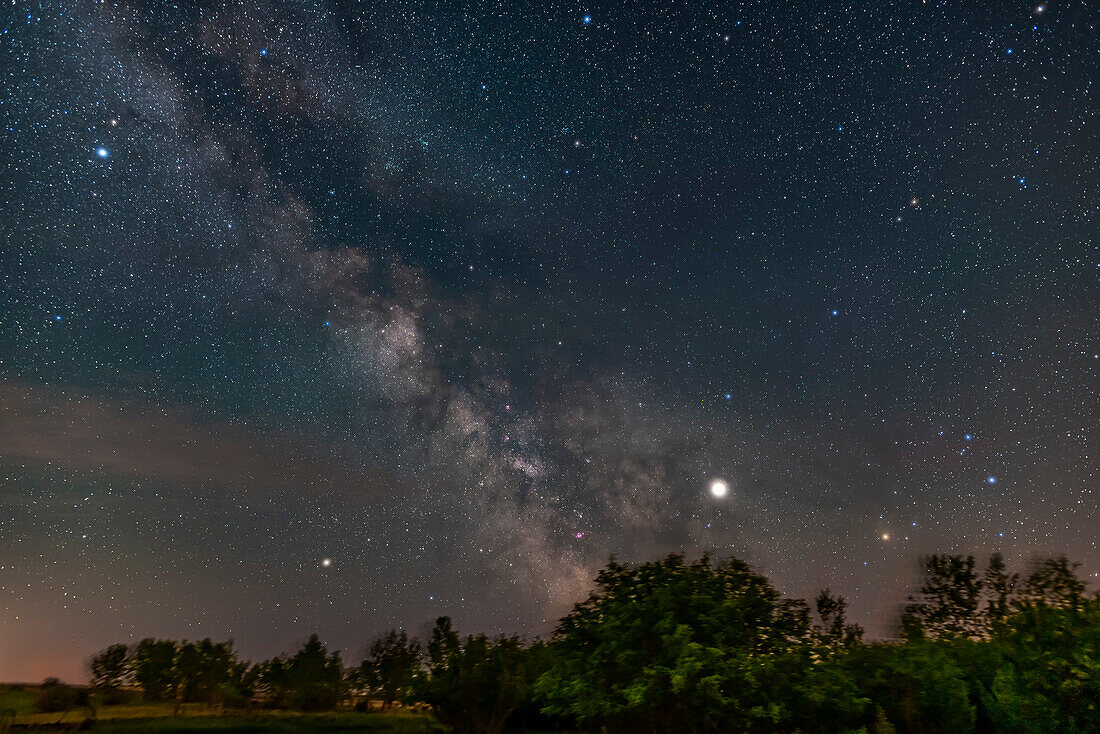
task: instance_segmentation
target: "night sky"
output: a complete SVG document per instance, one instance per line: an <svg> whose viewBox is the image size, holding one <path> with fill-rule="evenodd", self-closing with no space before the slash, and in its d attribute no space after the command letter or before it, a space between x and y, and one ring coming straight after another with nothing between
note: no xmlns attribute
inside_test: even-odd
<svg viewBox="0 0 1100 734"><path fill-rule="evenodd" d="M443 613L463 632L547 634L612 554L627 562L708 550L749 560L788 594L807 597L826 585L851 599L855 619L882 635L922 552L1003 553L1016 566L1039 553L1066 552L1096 586L1100 569L1100 455L1100 138L1097 134L1098 9L1081 0L1048 3L935 1L579 4L472 2L11 2L0 8L0 234L0 680L83 679L90 652L147 636L231 639L252 660L293 648L314 630L353 661L373 635L396 625L418 634Z"/></svg>

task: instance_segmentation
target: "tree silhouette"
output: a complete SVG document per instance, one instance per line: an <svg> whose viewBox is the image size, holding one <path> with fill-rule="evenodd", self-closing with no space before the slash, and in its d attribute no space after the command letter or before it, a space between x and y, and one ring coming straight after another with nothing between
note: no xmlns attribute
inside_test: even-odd
<svg viewBox="0 0 1100 734"><path fill-rule="evenodd" d="M982 583L975 570L975 560L973 556L934 554L922 558L924 576L918 592L910 596L904 608L902 626L908 636L927 636L932 637L955 636L978 637L984 635L986 630L984 618L979 613L982 596Z"/></svg>
<svg viewBox="0 0 1100 734"><path fill-rule="evenodd" d="M1024 581L1020 601L1043 604L1054 607L1076 607L1081 604L1086 586L1076 575L1076 570L1081 564L1070 562L1064 555L1053 558L1041 559L1033 564L1032 571Z"/></svg>
<svg viewBox="0 0 1100 734"><path fill-rule="evenodd" d="M553 667L536 683L547 712L576 718L584 726L602 726L611 731L664 731L822 730L822 721L840 727L858 723L867 712L841 670L815 664L815 637L806 603L783 599L768 581L736 558L715 565L708 556L688 565L682 556L672 555L665 559L632 567L612 562L597 575L596 590L560 622L553 639ZM839 616L840 604L830 597L825 609L832 627Z"/></svg>
<svg viewBox="0 0 1100 734"><path fill-rule="evenodd" d="M1007 573L1005 563L1000 553L994 553L990 558L987 568L983 577L983 583L986 599L985 614L987 621L991 624L996 623L1004 619L1011 611L1020 576L1016 573Z"/></svg>
<svg viewBox="0 0 1100 734"><path fill-rule="evenodd" d="M539 644L528 648L516 637L490 638L484 635L469 636L461 640L453 630L449 617L440 617L432 632L429 644L430 674L421 686L423 700L431 705L437 717L459 734L472 733L496 734L503 731L511 715L531 700L534 682L545 666L545 648Z"/></svg>
<svg viewBox="0 0 1100 734"><path fill-rule="evenodd" d="M297 651L251 666L239 660L231 642L144 639L130 650L113 644L90 659L94 691L116 691L132 680L150 700L200 701L213 705L258 703L313 712L338 707L352 681L390 706L396 700L427 703L440 721L458 734L497 733L506 730L599 730L605 732L765 732L815 734L862 731L871 734L1100 732L1100 596L1088 596L1075 564L1060 556L1034 562L1025 578L1008 570L1002 557L995 553L979 578L974 557L943 554L921 558L924 576L903 610L906 638L866 645L860 626L847 623L847 601L825 589L810 604L782 597L767 579L736 558L717 563L707 556L690 563L679 555L633 566L611 561L598 575L593 593L561 620L550 642L527 644L515 637L459 636L448 617L438 617L425 645L395 629L373 640L364 662L349 672L314 634ZM67 710L107 699L49 680L35 694L41 710Z"/></svg>
<svg viewBox="0 0 1100 734"><path fill-rule="evenodd" d="M91 680L93 687L105 690L116 690L126 684L129 673L128 648L123 644L115 644L106 648L92 658L90 663L91 673Z"/></svg>
<svg viewBox="0 0 1100 734"><path fill-rule="evenodd" d="M369 691L378 697L383 703L383 709L388 708L393 702L404 699L418 680L422 664L422 655L419 643L415 640L410 640L404 631L391 630L371 643L367 657L359 666L359 677Z"/></svg>
<svg viewBox="0 0 1100 734"><path fill-rule="evenodd" d="M291 694L291 702L294 707L306 711L334 709L345 693L344 672L339 653L327 654L327 649L316 634L312 634L300 650L285 663L285 680Z"/></svg>
<svg viewBox="0 0 1100 734"><path fill-rule="evenodd" d="M169 640L158 640L151 638L145 638L137 644L131 656L131 665L134 682L142 688L144 698L149 701L165 700L173 691L177 680L175 665L176 651L176 643Z"/></svg>
<svg viewBox="0 0 1100 734"><path fill-rule="evenodd" d="M815 609L820 620L819 635L823 644L827 647L848 646L859 643L862 639L864 631L861 626L847 623L847 600L841 596L834 597L828 589L823 589L815 599Z"/></svg>

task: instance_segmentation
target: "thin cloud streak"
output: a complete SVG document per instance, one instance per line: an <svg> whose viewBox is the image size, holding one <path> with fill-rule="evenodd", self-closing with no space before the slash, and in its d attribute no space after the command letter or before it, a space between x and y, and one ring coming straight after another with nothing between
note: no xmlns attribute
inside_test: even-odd
<svg viewBox="0 0 1100 734"><path fill-rule="evenodd" d="M298 489L335 490L357 494L380 493L395 490L397 484L383 472L372 467L355 467L331 458L332 452L299 434L254 430L202 418L177 408L38 386L14 380L0 381L0 456L54 465L75 470L144 478L173 483L208 484L248 491Z"/></svg>

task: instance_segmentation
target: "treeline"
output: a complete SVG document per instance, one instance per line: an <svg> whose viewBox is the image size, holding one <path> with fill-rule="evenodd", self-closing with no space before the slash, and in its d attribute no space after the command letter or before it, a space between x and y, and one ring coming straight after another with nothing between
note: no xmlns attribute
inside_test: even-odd
<svg viewBox="0 0 1100 734"><path fill-rule="evenodd" d="M522 729L627 732L899 732L919 734L974 732L1100 732L1100 595L1088 595L1074 565L1064 558L1044 559L1022 574L1010 572L996 554L981 570L972 556L936 555L924 559L924 578L899 615L896 640L865 643L862 629L846 620L846 601L825 590L811 603L783 597L768 580L737 559L715 562L709 555L691 563L677 555L641 565L610 564L597 576L595 591L563 618L549 641L525 642L515 637L460 636L443 616L424 642L394 630L373 641L364 660L349 668L314 635L297 652L255 664L240 662L231 642L144 640L134 646L112 645L92 659L93 688L105 699L134 687L148 700L322 710L345 706L423 705L457 732L497 732Z"/></svg>

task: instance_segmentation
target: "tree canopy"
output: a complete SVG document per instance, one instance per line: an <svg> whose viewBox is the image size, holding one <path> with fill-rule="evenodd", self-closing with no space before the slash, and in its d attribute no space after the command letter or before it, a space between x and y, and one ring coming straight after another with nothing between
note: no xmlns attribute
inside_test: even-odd
<svg viewBox="0 0 1100 734"><path fill-rule="evenodd" d="M866 643L861 627L847 621L847 601L825 589L810 603L785 597L763 576L739 559L669 557L632 566L612 560L598 575L592 593L561 620L549 641L526 641L515 636L459 635L449 617L439 617L424 642L393 629L373 639L360 663L346 669L338 652L330 652L316 634L297 650L252 665L239 659L232 642L143 639L134 646L112 645L91 658L92 697L51 681L39 691L39 708L52 710L135 686L150 701L200 702L212 706L252 705L315 711L345 706L386 708L400 704L430 707L438 720L459 734L565 730L616 732L751 732L951 734L967 732L1081 734L1100 731L1100 597L1088 594L1075 565L1063 557L1040 559L1022 573L1010 570L998 554L982 565L973 556L935 555L920 559L923 576L900 614L898 639Z"/></svg>

